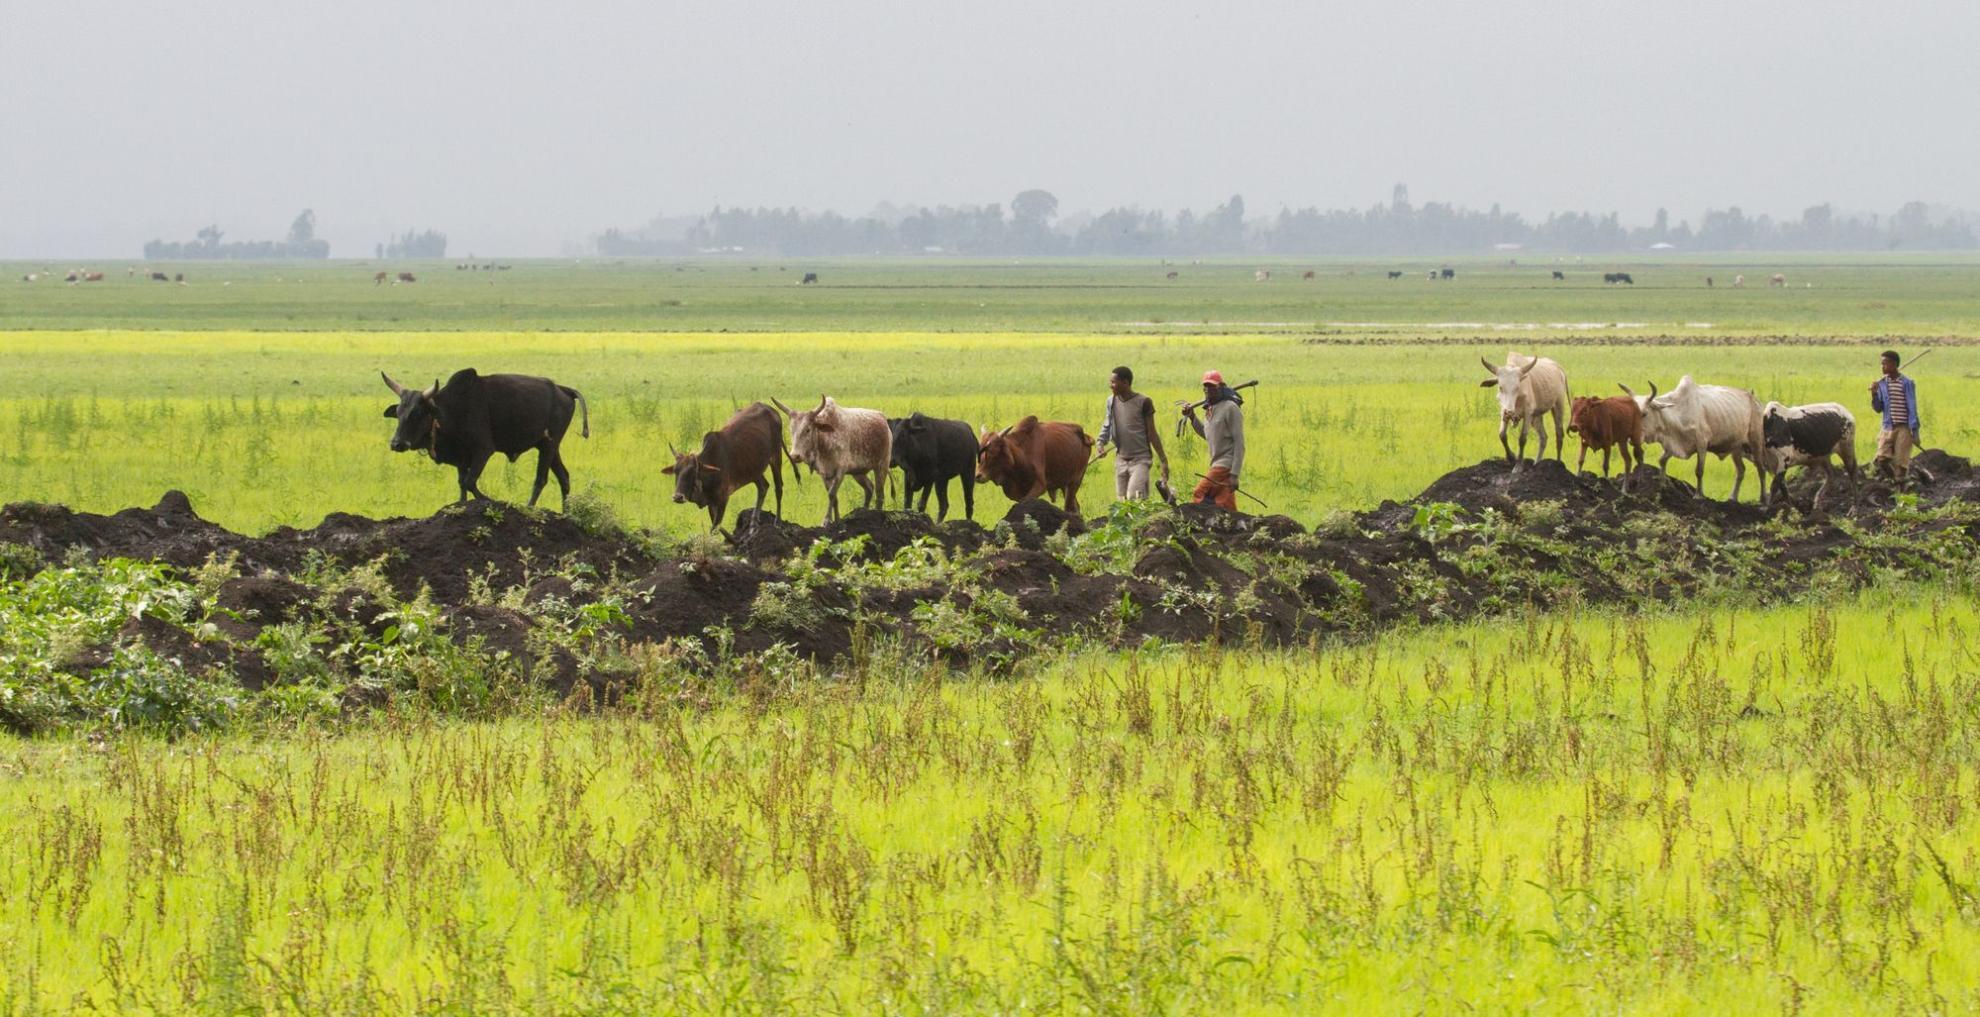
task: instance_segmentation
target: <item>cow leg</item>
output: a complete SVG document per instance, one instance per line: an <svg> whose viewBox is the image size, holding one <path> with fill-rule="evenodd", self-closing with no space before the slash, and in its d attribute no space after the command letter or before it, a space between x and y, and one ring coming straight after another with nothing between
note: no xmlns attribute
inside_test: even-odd
<svg viewBox="0 0 1980 1017"><path fill-rule="evenodd" d="M532 493L528 503L529 507L535 507L542 491L547 483L551 457L550 446L541 443L537 448L537 456L535 476L532 489Z"/></svg>
<svg viewBox="0 0 1980 1017"><path fill-rule="evenodd" d="M836 520L839 516L838 501L838 490L844 474L832 476L825 480L824 484L828 498L828 508L825 521L829 523Z"/></svg>
<svg viewBox="0 0 1980 1017"><path fill-rule="evenodd" d="M933 485L937 497L938 507L937 522L945 521L949 506L949 498L948 493L949 479L945 478ZM924 489L920 506L918 511L925 513L927 505L927 490Z"/></svg>
<svg viewBox="0 0 1980 1017"><path fill-rule="evenodd" d="M1064 493L1064 503L1065 511L1070 515L1078 516L1079 512L1077 497L1077 492L1083 477L1075 477L1066 487Z"/></svg>
<svg viewBox="0 0 1980 1017"><path fill-rule="evenodd" d="M754 481L757 492L755 509L759 516L769 492L770 485L768 480L760 476Z"/></svg>
<svg viewBox="0 0 1980 1017"><path fill-rule="evenodd" d="M770 470L775 483L776 503L776 516L781 520L781 506L783 491L783 482L781 473L782 457L781 453L773 455L770 461ZM761 501L759 500L759 512L761 507Z"/></svg>
<svg viewBox="0 0 1980 1017"><path fill-rule="evenodd" d="M960 478L965 508L966 518L973 520L973 491L975 480L973 472L965 472Z"/></svg>
<svg viewBox="0 0 1980 1017"><path fill-rule="evenodd" d="M1584 437L1578 456L1576 472L1577 476L1582 472L1585 466L1585 462L1588 449L1587 443Z"/></svg>
<svg viewBox="0 0 1980 1017"><path fill-rule="evenodd" d="M1502 416L1498 431L1498 437L1501 442L1507 462L1516 462L1515 456L1508 442L1507 437L1509 421Z"/></svg>
<svg viewBox="0 0 1980 1017"><path fill-rule="evenodd" d="M1613 446L1603 448L1603 476L1605 480L1609 478L1611 474L1611 455L1613 450ZM1585 455L1586 447L1584 444L1583 453ZM1577 473L1581 472L1578 464Z"/></svg>
<svg viewBox="0 0 1980 1017"><path fill-rule="evenodd" d="M483 455L473 459L469 465L459 468L462 501L466 501L470 495L476 500L488 500L486 495L478 489L478 480L485 468L488 457Z"/></svg>
<svg viewBox="0 0 1980 1017"><path fill-rule="evenodd" d="M552 456L550 467L559 484L560 490L560 511L567 509L571 485L569 471L561 457L561 445L553 445L550 449Z"/></svg>
<svg viewBox="0 0 1980 1017"><path fill-rule="evenodd" d="M851 474L854 481L860 485L863 494L862 501L862 508L872 508L874 493L874 484L865 472Z"/></svg>
<svg viewBox="0 0 1980 1017"><path fill-rule="evenodd" d="M1556 405L1552 412L1554 428L1554 435L1557 461L1564 465L1565 436L1564 421L1564 406Z"/></svg>

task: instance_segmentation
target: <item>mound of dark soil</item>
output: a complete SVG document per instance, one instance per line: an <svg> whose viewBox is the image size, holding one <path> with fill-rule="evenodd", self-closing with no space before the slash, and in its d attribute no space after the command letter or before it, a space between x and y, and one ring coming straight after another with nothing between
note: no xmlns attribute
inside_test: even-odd
<svg viewBox="0 0 1980 1017"><path fill-rule="evenodd" d="M20 502L0 509L0 540L33 547L50 560L61 560L71 549L80 548L97 558L124 557L162 562L183 567L201 565L211 554L240 549L253 542L197 517L183 492L169 490L152 509L129 508L110 516L73 511L63 506Z"/></svg>
<svg viewBox="0 0 1980 1017"><path fill-rule="evenodd" d="M1086 532L1085 520L1045 500L1033 498L1017 503L1004 516L1002 522L1010 527L1019 546L1033 550L1043 549L1045 539L1063 531L1076 535Z"/></svg>

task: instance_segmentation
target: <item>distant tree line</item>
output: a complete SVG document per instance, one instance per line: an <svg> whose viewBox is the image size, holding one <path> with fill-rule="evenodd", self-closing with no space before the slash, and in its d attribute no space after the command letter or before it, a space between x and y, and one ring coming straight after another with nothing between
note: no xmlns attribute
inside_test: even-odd
<svg viewBox="0 0 1980 1017"><path fill-rule="evenodd" d="M320 259L329 257L329 243L315 236L316 217L312 210L304 209L293 222L286 239L281 241L223 241L224 233L215 223L199 230L192 241L172 242L156 238L143 246L144 258L158 260L242 260L300 258Z"/></svg>
<svg viewBox="0 0 1980 1017"><path fill-rule="evenodd" d="M1126 205L1097 214L1059 217L1057 198L1042 189L1020 192L1007 210L1002 204L943 206L850 217L834 212L809 213L795 208L716 208L683 227L680 220L657 220L649 227L627 231L611 228L594 239L600 255L652 256L718 252L772 253L790 256L943 252L976 255L1079 255L1188 256L1243 253L1279 254L1440 255L1516 248L1571 253L1610 253L1664 246L1693 251L1784 250L1955 250L1980 248L1980 218L1911 201L1889 216L1841 214L1828 204L1807 208L1797 220L1747 215L1738 207L1707 210L1695 227L1659 208L1652 225L1625 227L1617 213L1555 212L1536 222L1497 207L1480 211L1440 202L1412 205L1400 184L1390 202L1361 209L1283 209L1273 216L1249 218L1241 195L1200 214L1186 208L1171 215Z"/></svg>
<svg viewBox="0 0 1980 1017"><path fill-rule="evenodd" d="M448 242L446 234L430 229L419 233L409 229L404 235L374 246L377 258L444 258Z"/></svg>

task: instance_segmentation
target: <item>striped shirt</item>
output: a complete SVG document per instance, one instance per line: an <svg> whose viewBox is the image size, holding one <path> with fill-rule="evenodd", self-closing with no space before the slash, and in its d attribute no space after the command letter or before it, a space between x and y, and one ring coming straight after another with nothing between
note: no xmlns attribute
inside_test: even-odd
<svg viewBox="0 0 1980 1017"><path fill-rule="evenodd" d="M1902 377L1900 375L1896 384L1887 384L1886 389L1886 399L1888 410L1888 419L1898 426L1907 426L1910 419L1910 412Z"/></svg>

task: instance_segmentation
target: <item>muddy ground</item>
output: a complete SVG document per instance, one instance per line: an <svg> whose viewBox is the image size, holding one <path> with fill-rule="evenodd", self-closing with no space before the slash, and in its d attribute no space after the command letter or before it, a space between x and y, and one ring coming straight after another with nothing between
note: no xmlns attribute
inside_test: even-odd
<svg viewBox="0 0 1980 1017"><path fill-rule="evenodd" d="M213 596L213 630L202 635L149 618L134 620L117 639L141 642L196 669L226 668L250 690L281 679L256 643L265 626L296 622L355 632L383 632L394 602L429 597L456 643L520 661L556 688L601 684L609 655L588 652L588 639L759 654L779 644L828 668L843 663L877 635L959 666L1012 663L1048 641L1069 637L1117 646L1219 640L1285 645L1392 626L1554 605L1672 601L1709 590L1774 601L1820 587L1853 588L1887 571L1927 576L1971 570L1980 540L1980 478L1967 461L1934 450L1919 456L1917 485L1902 493L1877 480L1813 505L1813 477L1790 483L1790 505L1769 509L1696 498L1690 487L1647 468L1611 481L1544 462L1516 469L1496 459L1448 473L1412 499L1326 520L1318 533L1285 516L1246 516L1199 505L1157 511L1133 520L1071 517L1044 501L1023 502L993 527L899 512L856 511L826 528L803 527L750 511L737 520L725 554L693 553L616 530L588 530L569 517L488 502L450 508L426 518L375 520L335 513L315 527L245 537L202 519L182 493L168 492L156 506L103 516L27 502L0 509L0 542L52 566L76 557L149 559L189 570L231 556L236 574ZM935 566L894 576L881 566L914 545L940 547ZM602 603L604 623L585 627L574 621ZM369 565L388 590L351 574ZM111 652L101 646L81 655L83 668Z"/></svg>

